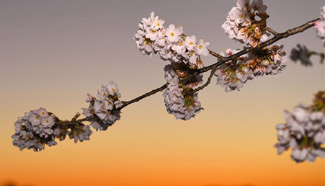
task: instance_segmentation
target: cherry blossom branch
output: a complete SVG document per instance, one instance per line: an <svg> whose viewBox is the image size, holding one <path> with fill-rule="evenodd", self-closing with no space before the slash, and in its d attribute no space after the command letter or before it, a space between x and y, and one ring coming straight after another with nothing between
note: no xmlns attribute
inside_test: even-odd
<svg viewBox="0 0 325 186"><path fill-rule="evenodd" d="M276 33L274 37L271 39L261 44L259 48L262 48L270 45L280 40L299 33L304 31L312 27L319 18L310 21L300 26L290 29L285 32L281 33ZM249 47L235 54L228 57L224 57L211 50L209 50L210 55L211 55L221 60L218 61L218 62L203 68L199 69L193 76L206 72L210 70L215 69L219 66L227 62L227 61L234 60L240 56L248 53L257 48ZM144 94L129 101L123 102L123 107L122 105L121 109L131 104L139 101L158 92L163 91L167 86L167 84L164 84L164 85L147 93ZM210 84L212 78L214 73L210 73L210 75L206 83L200 87L195 90L195 91L199 91L203 89ZM185 81L191 77L192 76L188 76L185 78L181 81Z"/></svg>
<svg viewBox="0 0 325 186"><path fill-rule="evenodd" d="M27 148L36 151L43 150L47 146L57 145L56 139L64 140L67 136L75 142L89 140L92 133L90 126L97 130L105 130L120 118L120 114L122 109L145 98L167 89L163 94L167 112L174 115L177 119L188 120L192 118L203 109L198 99L198 91L202 90L210 84L213 76L217 76L217 84L224 86L226 91L239 90L247 81L259 76L278 74L285 66L283 57L285 54L282 49L283 45L275 45L266 47L280 40L302 32L315 25L319 37L325 41L323 29L325 22L325 5L321 14L321 19L312 20L300 26L290 29L281 34L270 28L266 27L266 20L269 16L266 12L266 7L262 1L245 1L237 0L237 7L232 9L222 27L230 38L242 43L246 46L241 51L228 49L224 54L219 54L207 48L210 43L201 39L197 40L195 36L184 34L181 26L177 27L172 24L167 28L163 27L164 21L152 12L148 18L143 18L139 24L139 28L134 37L138 47L144 55L159 54L161 58L172 63L165 66L165 78L168 83L128 101L120 101L121 95L116 84L112 81L98 90L97 97L88 94L86 101L90 104L87 108L83 108L83 114L85 118L77 119L81 116L77 112L71 120L61 120L54 114L41 107L26 113L15 122L15 133L12 137L14 145L22 149ZM217 62L202 68L203 64L201 57L209 54L217 58ZM202 80L203 74L210 70L210 74L203 86L197 86ZM268 40L268 32L274 36ZM85 120L91 123L88 125L84 124ZM324 55L319 54L323 60Z"/></svg>
<svg viewBox="0 0 325 186"><path fill-rule="evenodd" d="M185 81L194 76L203 73L208 72L206 71L212 70L210 74L206 83L194 90L196 92L202 90L210 84L214 73L216 71L217 67L227 62L228 61L234 60L239 57L253 50L254 50L258 49L253 47L248 47L233 55L226 57L224 57L211 50L209 50L209 54L219 59L219 61L215 63L200 69L192 75L190 75L182 79L181 80L181 81ZM276 33L273 38L261 44L259 48L262 48L270 45L280 40L291 36L302 32L310 28L314 25L315 22L319 20L319 18L310 21L300 26L290 29L285 32L281 33ZM124 108L129 105L139 101L145 98L153 95L164 90L167 86L167 83L163 85L146 93L135 98L131 100L122 102L123 104L120 108L120 110ZM92 121L95 118L87 117L75 121L76 122ZM70 123L74 123L74 121L71 121Z"/></svg>
<svg viewBox="0 0 325 186"><path fill-rule="evenodd" d="M280 40L291 36L302 32L314 26L315 22L321 19L318 18L313 20L312 20L300 26L290 29L285 32L276 34L273 38L262 43L259 48L249 47L235 54L225 58L222 60L218 61L218 62L208 66L202 68L198 70L197 74L195 74L195 75L211 70L214 66L218 66L227 62L227 61L234 60L239 57L251 51L268 46Z"/></svg>
<svg viewBox="0 0 325 186"><path fill-rule="evenodd" d="M194 90L194 91L198 91L202 90L210 84L214 73L216 71L217 67L227 62L227 61L234 60L240 56L246 54L251 51L256 49L257 48L249 47L235 54L228 57L224 57L211 50L209 50L209 54L219 59L219 61L218 62L203 68L199 69L195 74L182 79L181 81L185 81L191 77L195 75L196 75L212 70L208 79L206 83ZM285 32L281 33L276 33L273 38L261 44L259 48L264 48L262 47L268 46L282 39L299 33L311 28L318 19L314 19L300 26L290 29ZM127 101L123 101L123 106L119 109L122 109L129 105L139 101L145 98L153 95L164 90L167 86L167 84L162 85L162 86L152 90L131 100ZM75 121L77 122L90 121L94 119L86 117L86 118L80 119Z"/></svg>

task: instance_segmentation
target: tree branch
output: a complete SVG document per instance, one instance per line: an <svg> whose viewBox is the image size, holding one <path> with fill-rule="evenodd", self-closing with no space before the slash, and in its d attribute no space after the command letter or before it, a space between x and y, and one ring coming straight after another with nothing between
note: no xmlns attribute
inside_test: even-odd
<svg viewBox="0 0 325 186"><path fill-rule="evenodd" d="M162 91L167 87L167 83L162 86L151 91L144 94L129 101L122 102L123 104L123 106L119 109L121 109L131 104L139 101L145 98L155 94L156 93Z"/></svg>
<svg viewBox="0 0 325 186"><path fill-rule="evenodd" d="M239 57L251 51L255 50L259 48L263 48L272 44L284 38L286 38L304 31L310 28L314 25L315 22L319 20L319 18L310 21L300 26L290 29L285 32L281 33L277 33L269 30L275 36L271 39L265 42L261 43L260 47L256 48L250 47L246 48L235 54L227 57L224 57L220 55L213 51L209 50L209 54L219 59L219 61L215 63L197 70L194 74L183 79L180 81L185 81L189 78L196 75L212 70L209 77L208 78L207 82L200 87L199 87L194 91L199 91L203 89L210 84L212 78L215 71L216 71L217 67L227 62L228 61L235 60ZM123 106L118 109L122 109L131 104L139 101L145 98L155 94L162 91L167 87L167 83L160 87L153 90L135 98L129 101L123 101ZM86 117L86 118L79 119L75 121L70 121L73 122L78 122L91 121L95 118L90 117Z"/></svg>

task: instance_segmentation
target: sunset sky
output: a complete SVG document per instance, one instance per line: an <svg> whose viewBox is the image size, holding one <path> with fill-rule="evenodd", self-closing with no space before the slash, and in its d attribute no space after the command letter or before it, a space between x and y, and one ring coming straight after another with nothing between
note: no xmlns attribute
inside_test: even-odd
<svg viewBox="0 0 325 186"><path fill-rule="evenodd" d="M169 24L182 25L185 33L210 42L210 49L219 53L229 48L243 48L241 44L229 39L221 27L230 9L236 5L236 1L216 0L203 1L185 0L158 1L144 0L138 1L70 0L0 0L0 116L0 184L12 181L20 185L43 186L241 186L245 185L258 186L325 186L325 159L318 158L315 162L298 164L291 160L289 151L279 156L273 146L276 142L276 124L285 122L283 113L285 109L292 111L293 107L300 103L310 104L314 93L325 88L325 67L319 63L319 57L311 58L315 65L307 68L289 60L286 70L275 76L265 76L250 81L239 91L228 93L213 80L210 86L199 93L199 98L204 110L193 119L186 121L176 120L173 115L167 114L162 92L122 109L121 119L106 131L93 131L90 141L75 144L72 140L66 140L37 153L29 150L20 151L12 145L11 137L14 133L14 122L27 111L43 107L54 113L62 119L70 119L83 108L87 107L85 100L88 93L95 95L100 86L110 81L116 82L122 95L121 100L129 100L165 83L163 69L166 63L157 56L143 56L137 48L133 37L138 28L138 22L144 17L149 17L151 10L164 20L166 28ZM264 0L270 17L267 25L280 33L318 17L325 0ZM315 51L325 52L321 40L317 38L315 29L311 28L303 33L277 42L284 45L289 57L291 49L300 43ZM216 58L210 56L202 58L206 66L216 62Z"/></svg>

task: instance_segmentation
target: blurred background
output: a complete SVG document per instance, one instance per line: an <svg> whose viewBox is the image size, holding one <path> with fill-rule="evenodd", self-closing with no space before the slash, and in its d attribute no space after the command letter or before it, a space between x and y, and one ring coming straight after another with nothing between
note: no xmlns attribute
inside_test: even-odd
<svg viewBox="0 0 325 186"><path fill-rule="evenodd" d="M14 133L14 122L27 111L43 107L54 113L62 119L70 119L83 108L88 106L85 101L87 92L94 96L102 84L113 81L118 84L123 100L129 100L165 83L163 68L166 63L157 56L144 56L137 49L133 37L138 28L138 22L144 17L149 17L151 10L166 21L165 26L182 24L185 33L210 42L210 49L219 52L232 48L243 48L241 44L228 39L221 27L230 9L236 5L236 1L196 1L192 0L154 1L56 0L0 0L0 124L0 185L39 186L212 186L325 186L325 159L318 159L313 163L304 163L298 164L291 160L289 151L279 157L273 145L277 142L275 125L284 122L284 109L291 111L299 102L310 104L314 95L318 90L325 89L325 67L319 63L319 57L312 57L313 66L308 68L288 60L288 65L285 71L278 75L261 77L248 82L239 92L226 93L223 88L215 84L215 78L210 86L199 93L199 99L205 109L193 119L187 122L175 120L174 116L167 113L161 92L122 110L121 119L106 131L93 133L90 141L76 144L71 140L66 140L53 147L47 147L44 151L36 153L27 150L21 151L12 145L11 137ZM265 0L270 16L268 26L279 32L302 24L319 16L323 0L306 1L302 0ZM312 28L303 33L277 42L284 45L289 57L291 49L299 43L307 46L310 50L325 52L321 40L316 37L316 31ZM202 59L206 65L216 62L216 58L208 56Z"/></svg>

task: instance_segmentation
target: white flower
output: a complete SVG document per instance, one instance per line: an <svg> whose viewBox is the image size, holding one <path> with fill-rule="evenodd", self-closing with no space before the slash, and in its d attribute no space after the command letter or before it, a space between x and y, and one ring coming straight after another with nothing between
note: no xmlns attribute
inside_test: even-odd
<svg viewBox="0 0 325 186"><path fill-rule="evenodd" d="M242 23L247 19L249 19L246 16L247 12L241 7L233 7L229 13L229 17L231 17L237 25Z"/></svg>
<svg viewBox="0 0 325 186"><path fill-rule="evenodd" d="M292 159L293 159L297 162L301 162L305 160L306 159L308 154L308 150L305 148L303 149L297 149L293 150L292 155L291 154Z"/></svg>
<svg viewBox="0 0 325 186"><path fill-rule="evenodd" d="M209 53L208 49L207 48L208 44L209 46L209 42L205 42L204 40L200 39L196 49L196 53L199 55L207 56Z"/></svg>
<svg viewBox="0 0 325 186"><path fill-rule="evenodd" d="M36 126L40 124L41 123L41 119L42 119L40 115L36 114L31 114L29 118L29 120L33 126Z"/></svg>
<svg viewBox="0 0 325 186"><path fill-rule="evenodd" d="M188 50L193 50L196 46L196 38L193 34L192 36L187 36L185 39L185 44Z"/></svg>
<svg viewBox="0 0 325 186"><path fill-rule="evenodd" d="M170 24L166 31L166 35L169 42L178 42L179 38L180 40L180 36L183 32L183 31L181 27L180 28L176 28L175 25L171 24L171 26Z"/></svg>
<svg viewBox="0 0 325 186"><path fill-rule="evenodd" d="M48 115L48 111L47 113L46 109L42 108L39 108L37 114L38 112L38 116L39 115L42 117L47 117Z"/></svg>
<svg viewBox="0 0 325 186"><path fill-rule="evenodd" d="M186 50L186 46L185 46L183 41L179 41L177 44L173 45L172 45L171 49L176 52L176 53L180 55L184 55Z"/></svg>
<svg viewBox="0 0 325 186"><path fill-rule="evenodd" d="M113 96L116 95L119 97L120 97L120 95L119 91L117 87L117 83L116 85L115 83L111 81L107 84L107 88L109 95Z"/></svg>
<svg viewBox="0 0 325 186"><path fill-rule="evenodd" d="M47 117L42 119L42 125L47 126L53 126L55 122L54 123L54 118L51 116Z"/></svg>
<svg viewBox="0 0 325 186"><path fill-rule="evenodd" d="M155 41L157 38L158 34L157 30L151 29L147 29L146 32L146 38L148 38L153 41Z"/></svg>
<svg viewBox="0 0 325 186"><path fill-rule="evenodd" d="M197 64L197 60L198 56L196 54L192 53L191 54L189 58L189 64L194 66L195 65Z"/></svg>
<svg viewBox="0 0 325 186"><path fill-rule="evenodd" d="M152 25L151 26L152 29L155 30L162 29L163 27L163 25L165 21L161 19L158 18L158 16L156 17L155 18Z"/></svg>
<svg viewBox="0 0 325 186"><path fill-rule="evenodd" d="M302 107L295 107L294 112L293 110L292 114L298 122L307 122L309 118L309 114L306 110L306 108Z"/></svg>

